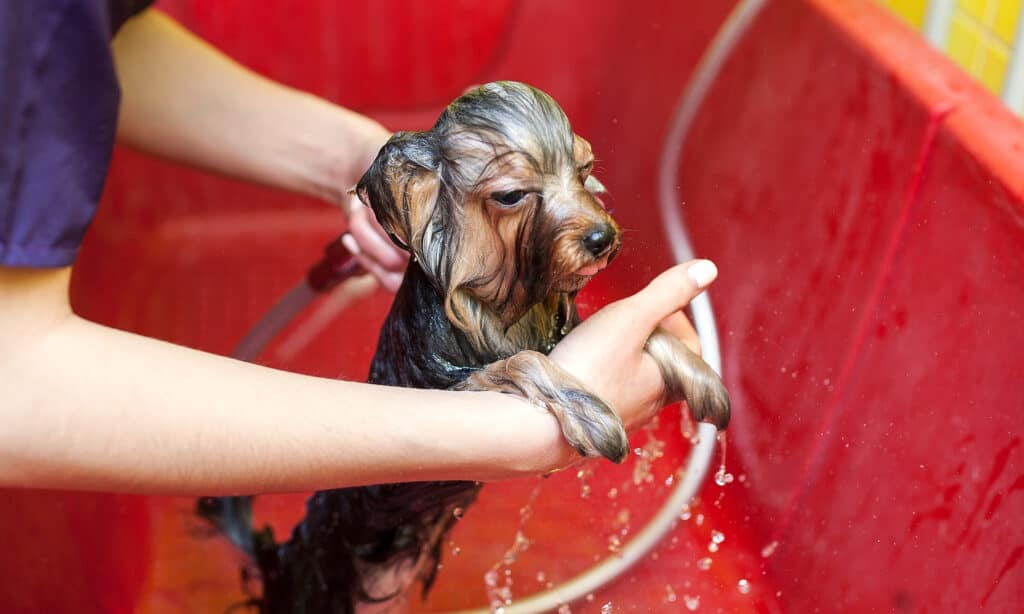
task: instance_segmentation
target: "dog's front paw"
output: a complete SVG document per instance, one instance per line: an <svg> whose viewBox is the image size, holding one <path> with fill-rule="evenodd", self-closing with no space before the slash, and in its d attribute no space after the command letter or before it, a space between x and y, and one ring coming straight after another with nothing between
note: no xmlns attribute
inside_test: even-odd
<svg viewBox="0 0 1024 614"><path fill-rule="evenodd" d="M538 352L526 350L518 353L507 359L490 364L454 387L459 390L497 391L519 396L545 408L553 414L560 424L564 438L583 456L603 456L617 463L623 461L628 451L628 441L620 418L605 402L585 389L582 383Z"/></svg>
<svg viewBox="0 0 1024 614"><path fill-rule="evenodd" d="M648 340L645 349L658 364L665 382L668 402L685 399L695 420L712 423L720 430L724 430L728 425L731 413L729 396L720 378L707 364L702 358L693 352L677 338L659 327Z"/></svg>

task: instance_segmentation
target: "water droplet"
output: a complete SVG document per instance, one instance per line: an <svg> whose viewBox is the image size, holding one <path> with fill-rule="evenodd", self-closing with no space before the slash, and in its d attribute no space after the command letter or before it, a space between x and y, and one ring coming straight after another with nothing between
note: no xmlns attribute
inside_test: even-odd
<svg viewBox="0 0 1024 614"><path fill-rule="evenodd" d="M593 468L588 464L577 471L577 477L580 481L580 494L581 498L588 498L591 493L591 488L589 481L593 476Z"/></svg>
<svg viewBox="0 0 1024 614"><path fill-rule="evenodd" d="M702 513L697 515L695 519L695 524L699 526L703 525L704 520L704 516Z"/></svg>
<svg viewBox="0 0 1024 614"><path fill-rule="evenodd" d="M715 483L719 486L724 486L734 481L734 476L730 473L726 472L725 467L721 466L715 475Z"/></svg>
<svg viewBox="0 0 1024 614"><path fill-rule="evenodd" d="M712 553L716 553L719 549L719 545L713 542L708 545L708 551Z"/></svg>
<svg viewBox="0 0 1024 614"><path fill-rule="evenodd" d="M636 456L643 457L644 455L644 450L640 447L636 447L633 451Z"/></svg>
<svg viewBox="0 0 1024 614"><path fill-rule="evenodd" d="M719 531L713 530L711 533L711 538L714 543L718 544L722 543L725 539L725 534Z"/></svg>
<svg viewBox="0 0 1024 614"><path fill-rule="evenodd" d="M571 614L571 609L569 605L567 604L563 604L558 608L557 613L560 614Z"/></svg>
<svg viewBox="0 0 1024 614"><path fill-rule="evenodd" d="M594 594L592 593L588 593L585 598L587 602L593 602L595 598Z"/></svg>
<svg viewBox="0 0 1024 614"><path fill-rule="evenodd" d="M690 611L695 611L699 608L700 604L700 596L694 596L684 595L683 600L685 607Z"/></svg>
<svg viewBox="0 0 1024 614"><path fill-rule="evenodd" d="M628 525L630 518L630 509L623 509L618 512L616 519L616 526L623 526Z"/></svg>
<svg viewBox="0 0 1024 614"><path fill-rule="evenodd" d="M709 570L712 564L712 559L709 557L705 557L698 560L697 565L699 569L704 571Z"/></svg>
<svg viewBox="0 0 1024 614"><path fill-rule="evenodd" d="M461 553L461 548L457 546L453 548L452 548L451 552L452 556L459 556Z"/></svg>
<svg viewBox="0 0 1024 614"><path fill-rule="evenodd" d="M613 553L618 552L621 546L621 541L617 535L611 535L608 539L608 550Z"/></svg>
<svg viewBox="0 0 1024 614"><path fill-rule="evenodd" d="M670 486L673 484L674 480L674 476L670 474L665 480L664 484L666 485L664 486Z"/></svg>
<svg viewBox="0 0 1024 614"><path fill-rule="evenodd" d="M742 594L748 594L751 589L750 582L744 578L739 580L737 585L738 591Z"/></svg>
<svg viewBox="0 0 1024 614"><path fill-rule="evenodd" d="M680 520L686 521L690 519L692 515L690 507L688 504L684 504L680 512L679 517Z"/></svg>
<svg viewBox="0 0 1024 614"><path fill-rule="evenodd" d="M461 519L462 518L464 513L464 509L460 507L455 507L452 512L454 517L457 519Z"/></svg>
<svg viewBox="0 0 1024 614"><path fill-rule="evenodd" d="M773 541L763 547L761 551L761 557L766 558L771 557L774 553L779 544L778 541Z"/></svg>
<svg viewBox="0 0 1024 614"><path fill-rule="evenodd" d="M673 603L678 599L671 585L665 585L666 594L665 601L669 603Z"/></svg>
<svg viewBox="0 0 1024 614"><path fill-rule="evenodd" d="M611 499L615 499L618 495L618 489L616 488L612 488L607 492L607 497Z"/></svg>
<svg viewBox="0 0 1024 614"><path fill-rule="evenodd" d="M536 581L539 583L544 583L546 579L546 575L544 571L538 571L536 577Z"/></svg>
<svg viewBox="0 0 1024 614"><path fill-rule="evenodd" d="M484 575L485 584L488 588L492 588L496 587L499 577L497 569L491 569Z"/></svg>
<svg viewBox="0 0 1024 614"><path fill-rule="evenodd" d="M613 610L612 603L610 602L606 602L608 603L603 604L601 608L601 614L612 614Z"/></svg>

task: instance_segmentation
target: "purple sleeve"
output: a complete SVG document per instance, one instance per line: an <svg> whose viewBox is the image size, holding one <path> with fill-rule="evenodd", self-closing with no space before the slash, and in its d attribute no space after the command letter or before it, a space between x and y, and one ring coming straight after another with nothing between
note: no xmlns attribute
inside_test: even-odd
<svg viewBox="0 0 1024 614"><path fill-rule="evenodd" d="M113 147L120 93L110 52L111 18L107 2L83 0L0 0L0 265L42 267L70 265L98 204Z"/></svg>

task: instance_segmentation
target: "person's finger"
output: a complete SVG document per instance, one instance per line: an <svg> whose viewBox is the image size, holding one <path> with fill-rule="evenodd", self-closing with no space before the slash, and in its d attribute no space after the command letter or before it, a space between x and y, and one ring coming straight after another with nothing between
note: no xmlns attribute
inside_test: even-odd
<svg viewBox="0 0 1024 614"><path fill-rule="evenodd" d="M407 257L404 252L389 240L383 230L372 217L372 213L366 207L356 210L351 214L349 231L355 239L364 255L380 264L384 269L392 272L403 271L406 265Z"/></svg>
<svg viewBox="0 0 1024 614"><path fill-rule="evenodd" d="M710 260L695 260L672 267L656 277L641 291L626 299L635 317L643 323L653 328L657 323L684 307L717 277L717 267Z"/></svg>
<svg viewBox="0 0 1024 614"><path fill-rule="evenodd" d="M697 332L688 319L682 312L677 311L667 317L660 322L660 326L675 337L679 339L698 355L701 354L699 339Z"/></svg>
<svg viewBox="0 0 1024 614"><path fill-rule="evenodd" d="M351 234L346 234L342 236L342 243L348 250L358 261L366 271L376 278L379 284L391 293L397 292L403 278L403 272L397 272L388 270L383 267L375 260L367 256L362 250L354 238Z"/></svg>

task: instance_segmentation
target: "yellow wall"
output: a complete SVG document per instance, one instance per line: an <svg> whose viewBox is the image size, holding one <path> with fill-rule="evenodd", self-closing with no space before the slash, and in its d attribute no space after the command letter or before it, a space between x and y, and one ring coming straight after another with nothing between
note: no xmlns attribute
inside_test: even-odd
<svg viewBox="0 0 1024 614"><path fill-rule="evenodd" d="M1011 56L1014 52L1014 41L1021 15L1022 0L952 0L953 10L944 42L937 41L950 58L997 95L1003 94ZM877 0L888 7L907 23L920 30L924 28L928 11L933 3L942 0ZM1016 53L1024 53L1024 49L1017 49ZM1024 114L1024 108L1014 110Z"/></svg>

